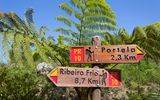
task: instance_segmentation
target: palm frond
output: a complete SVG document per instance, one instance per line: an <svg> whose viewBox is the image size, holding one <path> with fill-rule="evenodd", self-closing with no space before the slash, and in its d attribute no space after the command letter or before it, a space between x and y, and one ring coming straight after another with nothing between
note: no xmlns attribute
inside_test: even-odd
<svg viewBox="0 0 160 100"><path fill-rule="evenodd" d="M160 50L160 41L158 41L153 38L147 38L145 42L149 45L151 45L156 48Z"/></svg>
<svg viewBox="0 0 160 100"><path fill-rule="evenodd" d="M160 30L157 26L153 25L148 26L145 30L146 34L148 38L154 38L155 39L160 38L157 36L160 36Z"/></svg>
<svg viewBox="0 0 160 100"><path fill-rule="evenodd" d="M32 33L30 29L25 25L24 21L19 18L15 13L11 12L7 13L2 14L2 12L0 17L1 21L1 25L2 23L4 24L1 26L6 27L8 28L8 31L14 31L20 33L20 32L23 33Z"/></svg>
<svg viewBox="0 0 160 100"><path fill-rule="evenodd" d="M116 25L117 24L115 20L114 19L104 15L100 15L96 14L97 15L87 16L85 18L86 22L86 24L89 23L93 22L92 23L94 22L105 23L103 22L108 23L106 22L113 24L111 25Z"/></svg>
<svg viewBox="0 0 160 100"><path fill-rule="evenodd" d="M55 42L54 36L48 36L47 40L52 43L56 43Z"/></svg>
<svg viewBox="0 0 160 100"><path fill-rule="evenodd" d="M88 7L85 11L85 13L88 17L89 14L90 16L95 15L104 15L110 18L113 18L114 19L113 15L110 13L112 12L106 11L106 9L97 8L93 7ZM91 14L91 12L92 12L92 13Z"/></svg>
<svg viewBox="0 0 160 100"><path fill-rule="evenodd" d="M14 28L12 25L13 28L19 31L21 32L19 33L26 33L30 32L30 30L27 31L29 32L26 32L27 27L25 27L24 23L16 14L11 12L12 13L8 13L7 16L14 24Z"/></svg>
<svg viewBox="0 0 160 100"><path fill-rule="evenodd" d="M72 35L72 37L77 39L79 36L79 34L75 32L72 31L72 30L60 27L58 27L54 30L57 32L60 32L61 34L68 35Z"/></svg>
<svg viewBox="0 0 160 100"><path fill-rule="evenodd" d="M135 27L131 36L132 43L135 43L139 41L143 40L147 38L146 34L142 27L138 26L136 27Z"/></svg>
<svg viewBox="0 0 160 100"><path fill-rule="evenodd" d="M91 37L95 35L99 35L103 37L105 32L107 31L105 30L96 30L84 29L83 31L82 29L82 34L83 34L88 37L88 36Z"/></svg>
<svg viewBox="0 0 160 100"><path fill-rule="evenodd" d="M105 32L104 34L105 40L106 41L110 44L114 44L113 42L114 38L113 40L113 34L112 36L109 32Z"/></svg>
<svg viewBox="0 0 160 100"><path fill-rule="evenodd" d="M120 28L119 32L118 33L119 37L120 35L121 41L125 44L131 43L130 42L129 38L130 40L130 38L128 34L124 28Z"/></svg>
<svg viewBox="0 0 160 100"><path fill-rule="evenodd" d="M33 60L33 57L31 56L32 52L30 46L30 40L31 42L30 38L26 37L24 37L22 44L23 53L26 61L26 64L31 65L33 65L34 67L35 64Z"/></svg>
<svg viewBox="0 0 160 100"><path fill-rule="evenodd" d="M68 18L64 16L57 16L57 18L56 19L61 22L70 27L72 26L70 25L74 25L77 29L81 26L75 22L69 18Z"/></svg>
<svg viewBox="0 0 160 100"><path fill-rule="evenodd" d="M39 31L39 35L43 35L43 37L46 33L47 31L48 33L48 28L45 26L41 26Z"/></svg>
<svg viewBox="0 0 160 100"><path fill-rule="evenodd" d="M71 15L74 11L68 4L64 3L62 4L61 4L58 6L68 14Z"/></svg>
<svg viewBox="0 0 160 100"><path fill-rule="evenodd" d="M90 23L84 25L85 29L96 30L105 30L103 31L112 30L116 30L117 28L113 25L109 23L101 23L97 22L93 23L94 22Z"/></svg>
<svg viewBox="0 0 160 100"><path fill-rule="evenodd" d="M70 30L69 29L61 28L63 27L59 27L55 28L56 33L57 32L61 32L59 33L66 35L70 35Z"/></svg>
<svg viewBox="0 0 160 100"><path fill-rule="evenodd" d="M6 24L2 22L0 22L0 32L16 32L17 30L7 24Z"/></svg>
<svg viewBox="0 0 160 100"><path fill-rule="evenodd" d="M2 23L3 21L3 23L8 25L9 26L13 27L14 25L13 21L10 19L8 15L10 14L8 13L2 13L1 11L0 18Z"/></svg>
<svg viewBox="0 0 160 100"><path fill-rule="evenodd" d="M16 14L11 12L12 13L8 13L7 16L14 24L15 27L14 28L18 29L18 30L22 32L20 33L24 33L25 29L22 27L21 22L20 24L16 18Z"/></svg>
<svg viewBox="0 0 160 100"><path fill-rule="evenodd" d="M82 16L82 15L75 10L71 8L68 4L64 3L62 4L60 4L59 7L67 13L67 14L72 15L73 12L74 14L74 15L77 19L81 20ZM78 2L80 2L79 0ZM75 0L73 0L73 1L74 1Z"/></svg>
<svg viewBox="0 0 160 100"><path fill-rule="evenodd" d="M82 14L75 11L74 13L75 17L79 20L82 20L83 16Z"/></svg>
<svg viewBox="0 0 160 100"><path fill-rule="evenodd" d="M70 19L64 16L57 16L56 20L57 19L59 21L60 21L68 26L71 26L73 21Z"/></svg>
<svg viewBox="0 0 160 100"><path fill-rule="evenodd" d="M141 44L141 48L142 46L143 48L144 49L146 53L146 57L150 57L151 59L156 61L157 60L160 58L160 54L159 50L154 47L153 46L148 44L149 43L143 42L145 43Z"/></svg>
<svg viewBox="0 0 160 100"><path fill-rule="evenodd" d="M84 4L84 0L72 0L70 1L72 5L77 7L78 8L83 12L85 8Z"/></svg>
<svg viewBox="0 0 160 100"><path fill-rule="evenodd" d="M14 23L11 18L10 18L8 13L2 13L1 11L0 16L0 21L1 31L7 32L5 31L13 30L11 31L15 30L14 25Z"/></svg>
<svg viewBox="0 0 160 100"><path fill-rule="evenodd" d="M97 11L97 10L94 9L100 9L98 10L98 14L99 13L101 13L104 12L102 13L107 12L111 12L106 14L109 14L107 15L113 18L116 18L116 16L108 4L105 4L105 6L103 2L96 2L93 0L91 2L91 0L87 2L86 5L87 9L89 9L94 8L93 12L94 11ZM99 12L101 9L103 11Z"/></svg>
<svg viewBox="0 0 160 100"><path fill-rule="evenodd" d="M74 39L67 36L63 36L63 41L65 41L70 45L78 45L78 41L77 41Z"/></svg>
<svg viewBox="0 0 160 100"><path fill-rule="evenodd" d="M16 34L15 33L14 38L12 46L13 55L12 59L13 58L15 63L17 64L15 65L21 65L19 66L23 65L23 61L24 61L23 57L22 48L20 47L22 47L21 43L23 38L21 37L23 37L22 34Z"/></svg>
<svg viewBox="0 0 160 100"><path fill-rule="evenodd" d="M33 32L32 29L28 27L25 23L25 21L24 21L19 17L16 15L14 17L15 19L19 24L20 25L22 26L24 30L22 30L26 33L24 34L33 34L34 30Z"/></svg>
<svg viewBox="0 0 160 100"><path fill-rule="evenodd" d="M3 50L4 54L3 55L4 58L2 58L6 60L7 63L9 60L9 51L11 50L11 46L13 37L13 33L3 32L2 35L3 36L2 39L2 47L4 47L0 49Z"/></svg>
<svg viewBox="0 0 160 100"><path fill-rule="evenodd" d="M24 17L25 24L36 34L38 33L38 29L37 31L35 24L33 20L33 16L34 10L32 8L28 8L25 12Z"/></svg>

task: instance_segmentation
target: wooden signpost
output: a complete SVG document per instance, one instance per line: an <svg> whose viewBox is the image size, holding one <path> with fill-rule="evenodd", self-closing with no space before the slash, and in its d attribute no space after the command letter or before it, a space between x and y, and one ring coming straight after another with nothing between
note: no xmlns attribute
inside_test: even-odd
<svg viewBox="0 0 160 100"><path fill-rule="evenodd" d="M121 85L121 71L119 70L109 70L107 71L103 69L89 68L82 68L66 67L58 67L54 69L48 74L49 79L57 86L62 87L120 87Z"/></svg>
<svg viewBox="0 0 160 100"><path fill-rule="evenodd" d="M70 62L73 63L137 63L142 59L145 54L143 50L139 47L136 45L112 45L108 46L79 46L71 47L70 50Z"/></svg>
<svg viewBox="0 0 160 100"><path fill-rule="evenodd" d="M101 41L99 36L94 36L92 39L92 46L78 46L70 47L70 62L73 63L88 63L92 64L93 68L84 68L64 67L58 67L52 70L48 75L49 78L56 86L61 87L93 87L92 96L92 100L101 100L101 94L100 87L120 87L121 85L121 71L119 70L111 70L99 69L100 65L100 63L111 63L109 64L116 63L137 63L142 59L145 54L145 53L141 48L136 45L115 45L105 46L101 45Z"/></svg>

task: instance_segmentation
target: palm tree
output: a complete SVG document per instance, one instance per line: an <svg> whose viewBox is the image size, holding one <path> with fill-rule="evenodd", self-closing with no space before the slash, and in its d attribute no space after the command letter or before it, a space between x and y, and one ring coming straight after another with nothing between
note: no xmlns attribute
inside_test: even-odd
<svg viewBox="0 0 160 100"><path fill-rule="evenodd" d="M144 27L139 26L135 27L131 35L128 34L124 28L120 28L118 32L118 34L115 34L109 35L109 33L105 33L105 39L108 43L109 44L136 44L142 48L146 52L145 59L147 60L151 59L158 63L158 62L160 58L160 51L159 53L160 46L159 41L160 43L160 32L159 27L160 29L160 23L155 23L153 24L144 26Z"/></svg>
<svg viewBox="0 0 160 100"><path fill-rule="evenodd" d="M138 45L145 50L146 54L146 58L145 56L146 59L152 58L151 59L158 63L160 59L160 51L159 53L160 46L159 42L160 42L159 40L160 36L159 37L160 31L156 24L150 24L152 25L148 25L144 27L141 27L139 26L135 28L130 38L133 41L130 43L135 44L137 44Z"/></svg>

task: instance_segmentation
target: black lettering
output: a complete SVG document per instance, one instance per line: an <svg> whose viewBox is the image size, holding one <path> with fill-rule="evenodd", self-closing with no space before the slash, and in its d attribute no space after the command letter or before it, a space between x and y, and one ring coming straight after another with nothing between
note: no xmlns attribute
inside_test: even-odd
<svg viewBox="0 0 160 100"><path fill-rule="evenodd" d="M78 84L79 80L78 82L78 78L75 78L75 83Z"/></svg>
<svg viewBox="0 0 160 100"><path fill-rule="evenodd" d="M120 48L117 48L117 51L120 52Z"/></svg>
<svg viewBox="0 0 160 100"><path fill-rule="evenodd" d="M80 72L78 70L77 73L74 75L79 75Z"/></svg>
<svg viewBox="0 0 160 100"><path fill-rule="evenodd" d="M113 49L113 52L117 51L115 50L117 49Z"/></svg>
<svg viewBox="0 0 160 100"><path fill-rule="evenodd" d="M86 70L86 75L90 74L89 73L89 70Z"/></svg>
<svg viewBox="0 0 160 100"><path fill-rule="evenodd" d="M106 47L102 47L102 52L104 52L105 48Z"/></svg>
<svg viewBox="0 0 160 100"><path fill-rule="evenodd" d="M88 84L92 84L92 78L88 78Z"/></svg>
<svg viewBox="0 0 160 100"><path fill-rule="evenodd" d="M111 49L107 49L107 53L110 53L111 51Z"/></svg>
<svg viewBox="0 0 160 100"><path fill-rule="evenodd" d="M131 60L135 60L137 58L134 56L129 56L130 61Z"/></svg>
<svg viewBox="0 0 160 100"><path fill-rule="evenodd" d="M60 70L60 74L64 74L64 69L61 68Z"/></svg>
<svg viewBox="0 0 160 100"><path fill-rule="evenodd" d="M82 78L82 85L84 83L85 79L86 78Z"/></svg>
<svg viewBox="0 0 160 100"><path fill-rule="evenodd" d="M92 84L98 84L98 80L92 80Z"/></svg>
<svg viewBox="0 0 160 100"><path fill-rule="evenodd" d="M129 59L128 55L124 55L125 59L128 60L129 60Z"/></svg>
<svg viewBox="0 0 160 100"><path fill-rule="evenodd" d="M135 52L135 48L131 48L131 52Z"/></svg>
<svg viewBox="0 0 160 100"><path fill-rule="evenodd" d="M136 57L134 56L124 55L125 59L128 60L136 60Z"/></svg>
<svg viewBox="0 0 160 100"><path fill-rule="evenodd" d="M69 76L70 72L67 68L67 76L68 74Z"/></svg>
<svg viewBox="0 0 160 100"><path fill-rule="evenodd" d="M121 50L122 53L125 53L125 49L123 47Z"/></svg>
<svg viewBox="0 0 160 100"><path fill-rule="evenodd" d="M71 75L74 75L74 71L70 71Z"/></svg>
<svg viewBox="0 0 160 100"><path fill-rule="evenodd" d="M112 59L111 57L111 60L114 60L114 55L111 55Z"/></svg>
<svg viewBox="0 0 160 100"><path fill-rule="evenodd" d="M127 47L127 52L129 52L129 47Z"/></svg>
<svg viewBox="0 0 160 100"><path fill-rule="evenodd" d="M118 56L117 60L121 60L121 55L118 55Z"/></svg>
<svg viewBox="0 0 160 100"><path fill-rule="evenodd" d="M94 72L96 73L93 75L98 76L98 72Z"/></svg>
<svg viewBox="0 0 160 100"><path fill-rule="evenodd" d="M84 75L84 72L82 71L80 71L80 75Z"/></svg>

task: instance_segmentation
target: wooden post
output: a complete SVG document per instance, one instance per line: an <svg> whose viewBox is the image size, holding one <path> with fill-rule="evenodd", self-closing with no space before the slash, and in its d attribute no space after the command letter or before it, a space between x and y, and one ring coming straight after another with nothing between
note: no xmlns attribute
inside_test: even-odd
<svg viewBox="0 0 160 100"><path fill-rule="evenodd" d="M97 88L93 88L92 95L92 100L101 100L101 92L100 87L95 87ZM101 37L99 36L93 36L92 39L92 45L96 46L100 46L101 44ZM92 64L92 67L95 68L99 68L99 64Z"/></svg>

